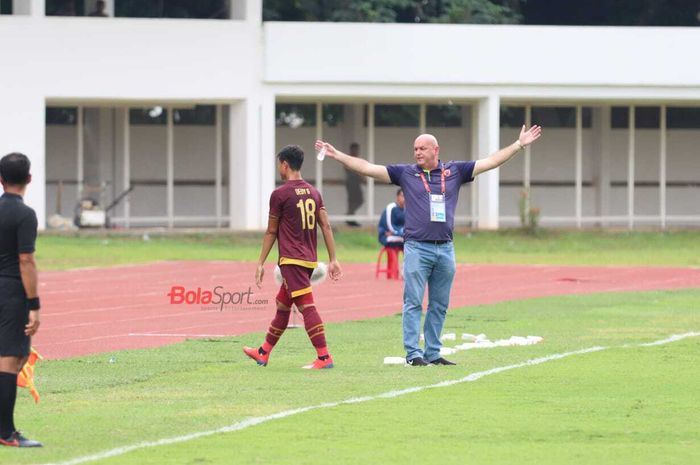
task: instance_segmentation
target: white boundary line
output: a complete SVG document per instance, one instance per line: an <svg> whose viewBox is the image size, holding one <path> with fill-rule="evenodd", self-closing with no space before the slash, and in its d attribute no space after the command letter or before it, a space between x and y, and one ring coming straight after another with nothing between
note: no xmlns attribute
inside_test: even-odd
<svg viewBox="0 0 700 465"><path fill-rule="evenodd" d="M458 379L444 381L434 384L391 391L371 396L356 397L334 402L325 403L282 411L268 416L252 417L221 428L162 439L155 441L146 441L127 446L120 447L60 462L55 465L75 465L122 455L136 450L179 443L213 435L238 431L264 423L315 410L336 407L342 405L362 403L379 399L393 398L429 389L442 388L467 382L472 382L491 375L519 368L537 365L575 355L585 354L609 349L610 347L596 346L580 350L550 355L525 361L520 363L490 369L474 373ZM683 334L675 335L649 343L643 343L617 347L645 347L656 346L679 341L686 338L700 336L700 332L690 332Z"/></svg>
<svg viewBox="0 0 700 465"><path fill-rule="evenodd" d="M128 333L128 336L139 337L199 337L220 338L227 337L233 335L211 334L197 334L175 333Z"/></svg>

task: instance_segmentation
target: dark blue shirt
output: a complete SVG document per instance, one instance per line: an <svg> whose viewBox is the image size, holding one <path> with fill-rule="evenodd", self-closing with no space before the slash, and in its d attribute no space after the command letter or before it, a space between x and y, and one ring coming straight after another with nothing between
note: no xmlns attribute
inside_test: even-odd
<svg viewBox="0 0 700 465"><path fill-rule="evenodd" d="M445 200L446 222L432 222L430 218L430 199L420 176L421 170L417 164L408 164L388 165L387 169L392 183L402 187L405 197L405 221L404 240L453 240L454 218L461 185L473 181L474 161L452 161L444 163L440 161L438 167L430 172L429 176L424 174L432 194L441 194L441 168L445 169Z"/></svg>
<svg viewBox="0 0 700 465"><path fill-rule="evenodd" d="M398 206L396 202L393 202L388 205L380 216L378 227L378 240L382 245L386 245L386 231L390 232L394 236L403 236L405 221L405 215L404 210Z"/></svg>

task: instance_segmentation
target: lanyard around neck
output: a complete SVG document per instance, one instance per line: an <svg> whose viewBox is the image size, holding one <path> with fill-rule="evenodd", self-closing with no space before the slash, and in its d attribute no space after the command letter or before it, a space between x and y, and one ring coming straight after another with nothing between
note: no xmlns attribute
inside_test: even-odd
<svg viewBox="0 0 700 465"><path fill-rule="evenodd" d="M445 192L445 174L444 165L442 165L441 168L441 192L444 196ZM431 194L431 190L423 172L420 172L419 174L423 183L425 189L427 193Z"/></svg>

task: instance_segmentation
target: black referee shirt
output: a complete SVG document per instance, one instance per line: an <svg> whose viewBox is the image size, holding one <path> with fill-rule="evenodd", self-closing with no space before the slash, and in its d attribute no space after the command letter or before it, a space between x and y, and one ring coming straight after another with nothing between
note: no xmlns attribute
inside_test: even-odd
<svg viewBox="0 0 700 465"><path fill-rule="evenodd" d="M37 235L37 217L33 209L25 205L21 196L10 193L4 193L0 198L0 277L5 277L21 279L19 264L19 253L33 253L35 249L35 243Z"/></svg>

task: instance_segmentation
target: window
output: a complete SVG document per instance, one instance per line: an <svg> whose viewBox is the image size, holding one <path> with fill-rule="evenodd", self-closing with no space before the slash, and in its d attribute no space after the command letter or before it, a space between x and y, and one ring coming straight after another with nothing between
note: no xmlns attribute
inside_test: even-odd
<svg viewBox="0 0 700 465"><path fill-rule="evenodd" d="M536 124L546 128L576 128L576 107L533 106L531 116L532 124ZM525 107L501 107L501 127L505 127L520 128L525 122ZM592 109L589 107L582 107L582 128L592 128Z"/></svg>
<svg viewBox="0 0 700 465"><path fill-rule="evenodd" d="M45 5L45 12L46 16L85 16L85 0L46 0Z"/></svg>
<svg viewBox="0 0 700 465"><path fill-rule="evenodd" d="M198 105L191 109L173 109L173 121L175 125L188 125L211 126L216 125L216 107L212 105Z"/></svg>
<svg viewBox="0 0 700 465"><path fill-rule="evenodd" d="M276 127L287 127L294 128L315 126L316 116L316 104L276 104Z"/></svg>
<svg viewBox="0 0 700 465"><path fill-rule="evenodd" d="M419 127L419 105L378 105L375 105L375 127ZM364 125L368 126L368 110L369 106L365 104L365 110Z"/></svg>
<svg viewBox="0 0 700 465"><path fill-rule="evenodd" d="M341 104L327 104L323 106L323 117L324 123L330 127L335 127L343 123L344 119L344 106Z"/></svg>
<svg viewBox="0 0 700 465"><path fill-rule="evenodd" d="M281 103L276 105L276 127L283 127L285 126L293 128L302 127L312 127L316 125L316 104L285 104ZM344 121L344 108L342 104L325 104L322 106L323 120L326 125L330 127L334 127L340 124Z"/></svg>
<svg viewBox="0 0 700 465"><path fill-rule="evenodd" d="M520 128L525 122L525 107L501 106L500 111L500 127L516 128Z"/></svg>
<svg viewBox="0 0 700 465"><path fill-rule="evenodd" d="M462 127L462 106L458 105L426 105L426 127Z"/></svg>
<svg viewBox="0 0 700 465"><path fill-rule="evenodd" d="M656 129L660 128L660 107L643 107L635 107L635 129ZM629 107L612 107L611 114L611 129L627 129L629 121Z"/></svg>
<svg viewBox="0 0 700 465"><path fill-rule="evenodd" d="M532 107L532 120L533 124L537 124L546 128L576 128L576 107ZM592 112L590 107L582 107L582 128L591 128L592 124Z"/></svg>
<svg viewBox="0 0 700 465"><path fill-rule="evenodd" d="M45 121L47 125L77 125L77 107L47 107L45 114Z"/></svg>
<svg viewBox="0 0 700 465"><path fill-rule="evenodd" d="M129 119L131 125L165 125L167 122L167 109L160 106L154 106L156 107L131 109L129 111Z"/></svg>
<svg viewBox="0 0 700 465"><path fill-rule="evenodd" d="M195 1L189 0L115 0L115 16L120 17L153 18L185 18L208 19L228 19L230 16L230 11L228 6L229 0L199 0Z"/></svg>
<svg viewBox="0 0 700 465"><path fill-rule="evenodd" d="M114 16L119 17L150 18L183 18L206 19L226 19L230 18L229 0L114 0ZM46 0L45 12L47 16L107 16L107 11L99 11L96 1L82 0Z"/></svg>
<svg viewBox="0 0 700 465"><path fill-rule="evenodd" d="M700 129L700 107L667 107L667 125L668 129Z"/></svg>
<svg viewBox="0 0 700 465"><path fill-rule="evenodd" d="M11 15L13 12L13 1L11 0L0 0L0 14L7 15Z"/></svg>

